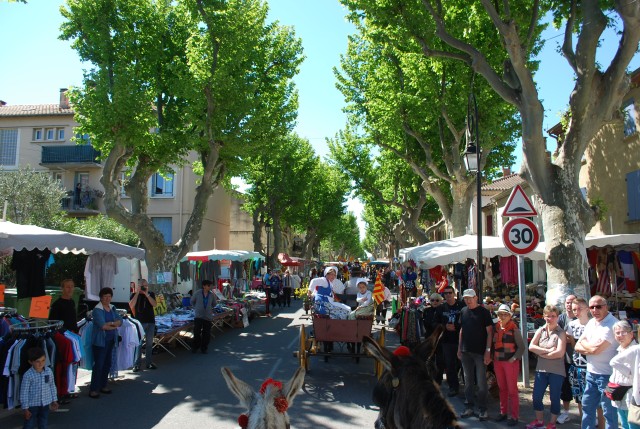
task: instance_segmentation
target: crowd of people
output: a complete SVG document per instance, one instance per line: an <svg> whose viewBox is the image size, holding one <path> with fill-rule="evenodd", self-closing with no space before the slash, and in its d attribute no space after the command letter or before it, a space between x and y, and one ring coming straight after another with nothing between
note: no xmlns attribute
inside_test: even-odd
<svg viewBox="0 0 640 429"><path fill-rule="evenodd" d="M564 310L536 299L526 304L529 320L538 320L538 327L527 347L519 327L517 299L479 302L475 289L465 289L459 298L455 287L450 285L446 276L425 288L412 268L393 274L395 270L387 269L380 272L387 292L390 288L399 293L401 303L424 301L426 305L421 306L423 331L428 337L438 324L444 328L435 359L436 367L435 382L447 384L449 398L460 395L460 378L464 379L465 410L461 414L462 419L475 416L482 421L489 420L487 374L489 369L495 374L499 393L499 409L493 419L513 427L520 423L520 395L518 387L522 355L527 352L536 362L532 400L536 419L526 425L527 429L552 428L569 420L572 406L577 408L583 429L607 428L640 429L636 418L640 396L640 347L636 342L631 324L625 320L618 320L608 309L607 299L596 294L589 301L571 294L565 299ZM329 275L312 279L308 291L315 294L318 287L329 293L342 294L345 288L336 270L324 271ZM546 419L543 398L548 390L550 401L549 413ZM421 288L422 296L414 300Z"/></svg>

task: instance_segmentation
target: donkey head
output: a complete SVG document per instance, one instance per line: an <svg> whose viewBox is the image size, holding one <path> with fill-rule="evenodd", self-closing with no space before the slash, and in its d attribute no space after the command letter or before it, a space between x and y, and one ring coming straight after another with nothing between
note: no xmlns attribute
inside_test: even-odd
<svg viewBox="0 0 640 429"><path fill-rule="evenodd" d="M284 384L275 380L269 379L263 383L260 391L256 392L251 386L235 377L230 369L223 367L221 371L229 389L239 400L241 404L246 407L248 411L239 417L238 422L241 428L248 429L288 429L290 425L287 410L292 403L299 390L303 387L305 372L304 368L299 368L290 380Z"/></svg>
<svg viewBox="0 0 640 429"><path fill-rule="evenodd" d="M378 418L375 424L376 429L387 429L420 428L427 429L436 428L440 429L457 427L456 414L443 396L438 386L434 381L431 374L430 363L436 350L437 344L442 334L442 330L440 326L429 338L421 343L412 351L405 347L401 346L393 353L386 349L381 347L369 337L364 337L364 346L367 351L382 364L385 370L382 376L374 388L373 401L380 409Z"/></svg>

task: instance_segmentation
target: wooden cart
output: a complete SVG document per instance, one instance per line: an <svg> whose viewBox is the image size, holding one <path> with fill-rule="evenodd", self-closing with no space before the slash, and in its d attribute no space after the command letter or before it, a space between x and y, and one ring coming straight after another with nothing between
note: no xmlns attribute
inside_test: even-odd
<svg viewBox="0 0 640 429"><path fill-rule="evenodd" d="M331 319L313 314L312 318L313 322L313 328L308 335L305 325L300 325L299 350L294 352L294 356L298 358L300 366L309 371L309 361L311 356L323 356L326 362L331 357L352 357L358 361L362 357L369 357L361 347L364 336L371 336L371 331L373 324L373 316L369 318L361 318L354 320L345 320ZM383 327L376 341L383 347L385 343L385 331ZM375 367L375 374L378 378L382 373L382 366L376 362Z"/></svg>

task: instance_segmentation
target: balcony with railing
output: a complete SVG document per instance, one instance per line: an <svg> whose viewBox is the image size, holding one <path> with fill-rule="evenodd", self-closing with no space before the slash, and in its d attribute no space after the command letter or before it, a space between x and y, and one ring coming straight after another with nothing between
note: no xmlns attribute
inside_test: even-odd
<svg viewBox="0 0 640 429"><path fill-rule="evenodd" d="M67 165L71 164L84 167L96 166L99 167L100 163L99 158L101 153L90 145L66 145L64 146L42 146L42 152L41 165L46 166L50 166Z"/></svg>
<svg viewBox="0 0 640 429"><path fill-rule="evenodd" d="M104 191L99 190L88 187L86 187L79 191L70 190L65 197L63 197L61 201L62 209L66 211L71 215L95 215L100 213L100 201L104 196Z"/></svg>

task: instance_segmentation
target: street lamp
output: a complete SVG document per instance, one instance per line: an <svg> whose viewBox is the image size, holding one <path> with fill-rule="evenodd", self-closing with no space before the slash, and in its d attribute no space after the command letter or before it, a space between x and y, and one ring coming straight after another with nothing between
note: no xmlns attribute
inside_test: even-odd
<svg viewBox="0 0 640 429"><path fill-rule="evenodd" d="M268 273L270 266L270 260L269 256L270 246L270 239L271 225L268 219L265 224L265 229L267 237L267 250L266 254L267 260L266 258L267 271Z"/></svg>
<svg viewBox="0 0 640 429"><path fill-rule="evenodd" d="M477 198L476 202L477 208L477 280L478 300L482 303L483 273L482 248L482 218L481 183L482 179L481 164L481 149L479 140L477 102L473 93L471 93L468 99L466 125L466 131L465 133L467 144L466 152L464 154L464 160L466 167L469 172L476 172L477 190Z"/></svg>

